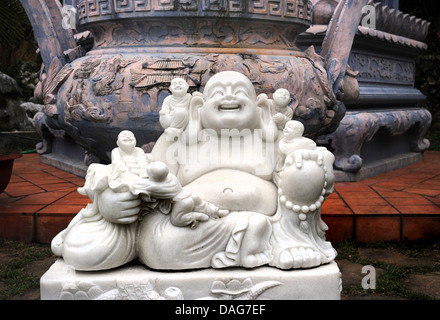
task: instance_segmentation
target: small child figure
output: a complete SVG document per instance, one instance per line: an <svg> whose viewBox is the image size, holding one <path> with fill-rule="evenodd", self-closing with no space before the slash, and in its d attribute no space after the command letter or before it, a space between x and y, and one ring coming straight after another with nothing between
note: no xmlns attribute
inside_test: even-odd
<svg viewBox="0 0 440 320"><path fill-rule="evenodd" d="M289 120L285 125L283 132L284 136L279 143L279 149L281 154L284 155L285 160L284 164L289 164L293 163L292 152L299 150L316 150L317 145L314 141L308 138L302 136L304 132L304 126L301 122L294 120ZM302 159L297 159L296 167L301 167L302 163Z"/></svg>
<svg viewBox="0 0 440 320"><path fill-rule="evenodd" d="M111 155L111 175L109 179L109 186L113 189L122 184L128 183L129 180L136 180L140 178L144 179L148 178L146 171L149 162L147 159L147 154L140 148L136 146L136 139L133 133L127 130L124 130L119 133L117 141L118 147L113 149Z"/></svg>
<svg viewBox="0 0 440 320"><path fill-rule="evenodd" d="M91 164L88 170L84 187L78 188L78 192L83 195L87 195L87 191L103 191L109 187L113 190L124 191L131 189L130 185L142 183L148 178L146 171L147 166L150 161L148 157L152 155L147 154L140 148L136 146L136 139L133 133L128 130L124 130L119 133L116 143L118 147L113 149L111 155L111 163L107 166L96 164Z"/></svg>
<svg viewBox="0 0 440 320"><path fill-rule="evenodd" d="M285 89L278 89L273 93L272 109L273 119L277 126L280 131L285 127L286 122L292 119L293 115L293 110L287 106L291 99L290 92Z"/></svg>
<svg viewBox="0 0 440 320"><path fill-rule="evenodd" d="M165 133L173 137L179 136L185 128L188 122L189 106L192 98L191 94L187 92L189 88L188 82L181 78L176 78L171 81L170 88L172 95L166 97L159 113L160 117L159 119L160 123L165 130Z"/></svg>
<svg viewBox="0 0 440 320"><path fill-rule="evenodd" d="M141 199L147 201L152 198L161 199L171 199L172 205L170 219L172 224L178 227L184 227L190 225L193 230L198 226L199 221L207 221L210 217L216 219L224 216L228 214L229 210L221 210L217 207L209 202L203 201L200 197L192 195L190 192L183 190L176 176L169 173L168 167L162 162L153 162L148 166L147 171L149 178L149 184L145 191L145 195L141 194Z"/></svg>
<svg viewBox="0 0 440 320"><path fill-rule="evenodd" d="M144 202L144 208L157 209L165 214L171 213L170 219L173 225L180 227L189 226L194 229L198 226L199 221L206 221L210 218L216 219L227 215L229 211L220 209L216 206L184 190L175 175L171 174L165 163L158 161L154 162L142 149L136 146L136 140L132 131L124 130L118 135L117 146L112 152L112 163L108 166L97 164L93 164L89 167L84 187L78 188L78 192L83 195L101 192L108 188L118 192L128 191L135 195L139 195Z"/></svg>

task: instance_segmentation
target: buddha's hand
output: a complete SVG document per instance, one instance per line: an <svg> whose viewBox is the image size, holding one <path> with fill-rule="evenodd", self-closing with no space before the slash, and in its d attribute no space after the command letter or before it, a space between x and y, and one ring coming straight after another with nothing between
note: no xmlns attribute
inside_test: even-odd
<svg viewBox="0 0 440 320"><path fill-rule="evenodd" d="M98 195L98 207L101 214L106 220L113 223L122 224L129 224L137 221L138 217L140 211L141 201L137 195L133 195L130 191L122 192L115 192L109 188L104 191Z"/></svg>

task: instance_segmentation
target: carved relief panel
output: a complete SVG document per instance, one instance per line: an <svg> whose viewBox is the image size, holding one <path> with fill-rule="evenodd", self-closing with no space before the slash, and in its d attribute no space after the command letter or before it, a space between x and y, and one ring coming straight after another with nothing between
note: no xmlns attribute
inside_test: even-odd
<svg viewBox="0 0 440 320"><path fill-rule="evenodd" d="M310 20L311 16L311 2L299 0L177 0L80 0L78 6L79 18L80 22L87 22L88 19L106 15L131 13L135 15L144 12L167 12L172 11L177 13L181 12L198 11L200 16L206 15L208 13L214 13L223 12L231 14L260 15L258 16L296 18Z"/></svg>
<svg viewBox="0 0 440 320"><path fill-rule="evenodd" d="M402 84L413 85L415 80L415 70L414 61L409 61L401 60L368 54L354 52L350 55L349 64L353 70L359 71L358 78L359 82L372 82L381 83Z"/></svg>

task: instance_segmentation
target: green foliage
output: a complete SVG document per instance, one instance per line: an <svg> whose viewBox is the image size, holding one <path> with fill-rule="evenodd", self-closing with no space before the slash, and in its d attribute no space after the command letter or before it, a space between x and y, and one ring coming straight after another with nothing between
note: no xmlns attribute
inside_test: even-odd
<svg viewBox="0 0 440 320"><path fill-rule="evenodd" d="M435 125L439 125L435 123L433 125L426 136L426 137L430 142L430 150L433 150L440 151L440 129L434 127Z"/></svg>
<svg viewBox="0 0 440 320"><path fill-rule="evenodd" d="M428 50L421 54L416 62L416 80L415 85L427 98L425 102L420 105L431 112L433 119L431 127L427 137L431 142L431 150L440 150L440 143L439 139L440 135L440 1L436 0L400 0L400 10L428 21L431 23L430 29L425 41L428 45Z"/></svg>
<svg viewBox="0 0 440 320"><path fill-rule="evenodd" d="M30 23L26 14L19 0L0 0L0 43L4 48L12 47L29 34Z"/></svg>
<svg viewBox="0 0 440 320"><path fill-rule="evenodd" d="M403 266L385 262L379 260L362 258L359 253L359 249L373 248L380 249L389 249L398 252L403 255L411 258L429 256L434 253L439 253L440 248L440 244L426 241L399 242L389 241L373 243L359 243L351 239L346 241L338 242L333 244L338 253L337 260L346 260L363 265L372 265L376 268L384 271L377 279L376 289L363 289L360 284L356 286L343 287L342 295L346 295L365 296L374 294L378 297L383 296L389 296L398 297L411 300L431 300L434 298L423 293L413 291L404 284L404 280L412 275L434 272L440 272L440 264L436 263L429 265L423 266L403 265Z"/></svg>
<svg viewBox="0 0 440 320"><path fill-rule="evenodd" d="M21 89L23 98L27 101L34 95L34 88L38 81L38 73L40 69L40 65L37 64L37 61L29 60L31 61L24 61L18 58L14 63L10 64L3 72L16 80L18 85Z"/></svg>
<svg viewBox="0 0 440 320"><path fill-rule="evenodd" d="M24 271L25 267L32 262L44 259L53 256L49 246L38 244L27 244L16 242L0 240L0 250L8 256L7 262L0 265L0 281L4 286L4 288L0 289L0 299L7 299L13 296L21 293L27 290L39 287L39 277L31 275Z"/></svg>

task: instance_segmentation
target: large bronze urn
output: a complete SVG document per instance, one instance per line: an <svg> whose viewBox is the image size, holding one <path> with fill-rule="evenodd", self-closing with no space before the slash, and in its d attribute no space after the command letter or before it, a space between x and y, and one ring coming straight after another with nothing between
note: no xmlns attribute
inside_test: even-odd
<svg viewBox="0 0 440 320"><path fill-rule="evenodd" d="M305 124L305 135L314 139L335 130L346 112L342 100L355 97L359 90L352 73L346 72L347 61L354 35L362 15L361 9L368 1L340 1L318 56L312 46L303 52L296 47L297 36L312 24L313 3L306 0L93 0L66 1L77 11L76 30L68 29L69 18L57 0L22 0L23 4L32 22L44 64L40 85L35 93L45 105L45 111L35 115L34 124L44 140L38 147L39 153L49 155L61 154L58 163L70 158L85 158L89 161L108 163L118 132L127 128L136 135L139 145L149 149L163 131L159 123L159 112L163 100L169 93L169 84L174 77L181 77L187 81L191 92L198 91L202 92L207 80L217 72L229 70L239 71L251 79L257 89L257 93L271 95L277 88L286 88L291 94L290 106L294 112L294 118ZM81 36L74 37L74 33L89 31L94 44L87 52L81 45Z"/></svg>

